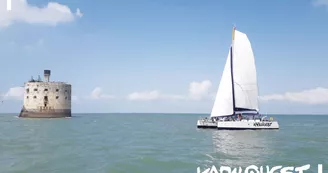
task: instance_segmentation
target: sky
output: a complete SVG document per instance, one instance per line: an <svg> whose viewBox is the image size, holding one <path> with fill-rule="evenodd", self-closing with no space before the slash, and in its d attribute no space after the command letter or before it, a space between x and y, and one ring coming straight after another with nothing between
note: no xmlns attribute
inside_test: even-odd
<svg viewBox="0 0 328 173"><path fill-rule="evenodd" d="M72 109L73 113L140 112L175 113L210 113L221 77L231 41L231 35L233 24L240 31L246 33L252 44L256 62L260 105L260 112L280 114L328 114L328 0L253 1L235 0L115 0L92 1L82 0L12 0L11 10L7 11L7 0L0 0L0 73L0 93L4 102L0 106L0 113L19 113L23 103L22 85L32 77L43 76L43 69L52 70L51 80L72 83Z"/></svg>

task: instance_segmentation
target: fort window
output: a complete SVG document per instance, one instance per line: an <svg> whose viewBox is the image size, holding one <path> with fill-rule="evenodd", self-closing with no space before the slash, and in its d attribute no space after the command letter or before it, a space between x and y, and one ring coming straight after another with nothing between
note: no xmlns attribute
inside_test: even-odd
<svg viewBox="0 0 328 173"><path fill-rule="evenodd" d="M56 89L56 92L59 92L59 89Z"/></svg>
<svg viewBox="0 0 328 173"><path fill-rule="evenodd" d="M29 93L29 88L27 88L26 91L26 93Z"/></svg>
<svg viewBox="0 0 328 173"><path fill-rule="evenodd" d="M56 99L60 98L58 97L60 96L56 96Z"/></svg>
<svg viewBox="0 0 328 173"><path fill-rule="evenodd" d="M37 91L39 89L35 88L34 91Z"/></svg>
<svg viewBox="0 0 328 173"><path fill-rule="evenodd" d="M32 97L35 99L38 97L36 96Z"/></svg>
<svg viewBox="0 0 328 173"><path fill-rule="evenodd" d="M29 96L25 97L28 99L29 99Z"/></svg>
<svg viewBox="0 0 328 173"><path fill-rule="evenodd" d="M44 88L44 91L48 91L47 87L45 90Z"/></svg>
<svg viewBox="0 0 328 173"><path fill-rule="evenodd" d="M64 98L67 99L67 96Z"/></svg>
<svg viewBox="0 0 328 173"><path fill-rule="evenodd" d="M48 96L44 96L44 107L47 107L48 100Z"/></svg>

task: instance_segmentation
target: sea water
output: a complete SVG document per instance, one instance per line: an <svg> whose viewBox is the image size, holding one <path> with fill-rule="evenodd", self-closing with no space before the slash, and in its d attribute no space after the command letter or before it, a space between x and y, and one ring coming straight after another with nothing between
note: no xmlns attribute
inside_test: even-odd
<svg viewBox="0 0 328 173"><path fill-rule="evenodd" d="M181 114L74 114L72 118L56 119L27 119L19 118L14 114L0 114L0 173L115 173L196 173L199 166L201 170L215 166L244 167L251 165L272 167L276 165L297 167L310 164L311 168L307 172L317 172L318 163L323 165L323 172L328 171L328 116L320 115L280 115L274 116L279 122L280 130L246 131L221 131L214 129L196 129L196 119L209 115Z"/></svg>

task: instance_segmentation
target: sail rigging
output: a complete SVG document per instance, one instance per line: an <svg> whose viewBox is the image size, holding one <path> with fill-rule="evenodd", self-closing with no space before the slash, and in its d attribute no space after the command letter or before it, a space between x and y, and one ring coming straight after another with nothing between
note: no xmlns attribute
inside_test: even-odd
<svg viewBox="0 0 328 173"><path fill-rule="evenodd" d="M255 60L251 45L246 34L236 30L234 26L232 37L232 44L230 47L228 55L215 100L211 113L211 117L225 116L234 115L238 111L259 111L258 102L258 92L256 70L255 64Z"/></svg>
<svg viewBox="0 0 328 173"><path fill-rule="evenodd" d="M231 74L231 78L232 88L232 92L233 108L233 114L235 114L236 103L235 96L235 92L234 87L235 89L234 84L235 86L234 80L234 76L233 71L234 73L233 68L234 70L233 65L234 65L233 60L234 60L233 58L234 50L233 46L234 47L235 31L235 26L233 27L232 36L232 45L230 49L231 49L230 52L231 52L230 57L230 62L231 70L230 68Z"/></svg>

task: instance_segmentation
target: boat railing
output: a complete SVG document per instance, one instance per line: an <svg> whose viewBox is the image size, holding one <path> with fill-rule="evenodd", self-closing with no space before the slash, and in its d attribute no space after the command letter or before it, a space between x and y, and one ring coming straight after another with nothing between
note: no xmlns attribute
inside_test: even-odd
<svg viewBox="0 0 328 173"><path fill-rule="evenodd" d="M211 118L205 117L204 118L200 117L199 118L200 122L203 123L212 123L216 122L216 120Z"/></svg>

